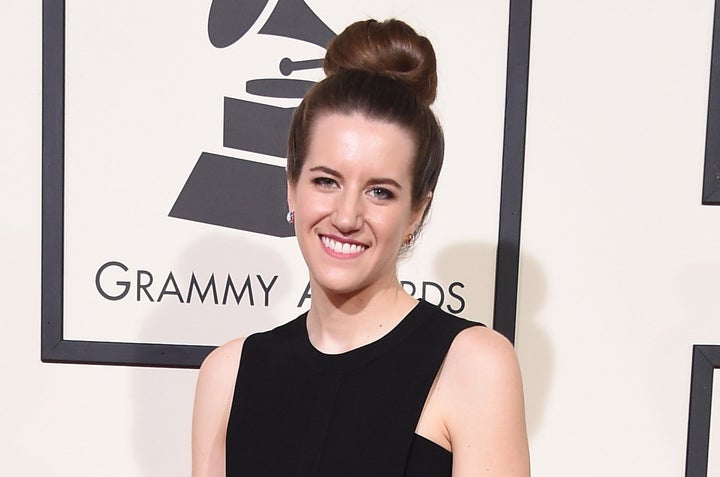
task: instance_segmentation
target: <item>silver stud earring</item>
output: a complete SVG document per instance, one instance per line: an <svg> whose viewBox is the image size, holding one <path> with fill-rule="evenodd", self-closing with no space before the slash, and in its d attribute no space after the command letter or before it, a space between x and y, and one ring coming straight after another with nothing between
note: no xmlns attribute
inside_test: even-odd
<svg viewBox="0 0 720 477"><path fill-rule="evenodd" d="M286 216L286 221L290 224L294 223L294 211L289 211Z"/></svg>

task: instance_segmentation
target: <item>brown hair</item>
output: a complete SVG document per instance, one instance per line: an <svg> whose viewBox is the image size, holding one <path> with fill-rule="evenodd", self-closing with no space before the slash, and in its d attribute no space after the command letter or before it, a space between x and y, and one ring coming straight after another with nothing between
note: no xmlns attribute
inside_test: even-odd
<svg viewBox="0 0 720 477"><path fill-rule="evenodd" d="M412 205L419 208L436 186L443 160L444 140L441 127L430 106L436 98L437 80L435 53L428 39L419 35L407 23L394 19L383 21L367 20L351 24L329 44L323 66L327 76L310 90L294 113L290 128L287 167L288 181L297 183L308 150L312 128L317 116L328 113L360 113L370 118L393 123L408 131L416 143L416 153L412 173ZM422 221L429 211L429 203Z"/></svg>

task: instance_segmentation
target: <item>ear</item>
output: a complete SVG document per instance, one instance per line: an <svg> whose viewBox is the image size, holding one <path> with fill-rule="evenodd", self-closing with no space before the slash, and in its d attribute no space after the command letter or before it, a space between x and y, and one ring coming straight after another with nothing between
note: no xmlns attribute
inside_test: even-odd
<svg viewBox="0 0 720 477"><path fill-rule="evenodd" d="M295 184L293 184L288 178L287 183L287 199L288 211L294 211L295 209Z"/></svg>
<svg viewBox="0 0 720 477"><path fill-rule="evenodd" d="M423 203L413 212L412 220L410 226L410 230L406 233L414 233L420 225L424 216L425 212L429 206L431 202L433 196L433 192L429 191Z"/></svg>

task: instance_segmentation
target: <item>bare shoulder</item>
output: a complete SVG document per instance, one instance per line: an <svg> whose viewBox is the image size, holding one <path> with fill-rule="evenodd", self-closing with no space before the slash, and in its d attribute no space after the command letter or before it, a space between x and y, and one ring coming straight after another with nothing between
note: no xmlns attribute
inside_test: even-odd
<svg viewBox="0 0 720 477"><path fill-rule="evenodd" d="M464 414L479 402L487 402L512 398L517 401L522 399L522 384L520 370L514 348L506 338L494 330L485 327L475 326L464 330L456 336L448 352L439 377L439 384L443 385L443 396L451 402L450 406L456 413ZM462 421L463 415L456 417Z"/></svg>
<svg viewBox="0 0 720 477"><path fill-rule="evenodd" d="M494 374L513 373L519 373L517 358L513 347L507 338L492 329L480 326L473 326L462 331L455 338L447 354L445 367L447 371L458 373L469 373L478 378L477 372Z"/></svg>
<svg viewBox="0 0 720 477"><path fill-rule="evenodd" d="M487 402L498 399L505 400L509 398L522 399L522 385L519 365L514 349L506 338L492 329L476 326L464 330L457 335L448 352L439 377L440 381L444 386L444 395L453 401L452 408L462 413L479 402Z"/></svg>
<svg viewBox="0 0 720 477"><path fill-rule="evenodd" d="M237 338L226 343L218 347L207 356L200 367L200 375L214 375L223 374L231 372L234 374L237 370L239 363L245 338Z"/></svg>
<svg viewBox="0 0 720 477"><path fill-rule="evenodd" d="M453 341L438 379L438 397L442 400L443 418L451 444L454 457L454 477L477 475L477 469L483 469L483 475L494 476L529 476L529 455L525 422L524 403L520 370L514 349L507 339L493 330L482 327L471 327L459 333Z"/></svg>
<svg viewBox="0 0 720 477"><path fill-rule="evenodd" d="M243 346L244 338L240 338L231 341L213 350L202 363L197 381L192 423L192 477L217 477L224 476L225 446L225 434L233 396L236 378Z"/></svg>
<svg viewBox="0 0 720 477"><path fill-rule="evenodd" d="M242 350L245 338L238 338L218 347L209 354L202 363L197 379L195 401L195 417L202 416L209 418L216 424L218 419L223 419L229 412Z"/></svg>

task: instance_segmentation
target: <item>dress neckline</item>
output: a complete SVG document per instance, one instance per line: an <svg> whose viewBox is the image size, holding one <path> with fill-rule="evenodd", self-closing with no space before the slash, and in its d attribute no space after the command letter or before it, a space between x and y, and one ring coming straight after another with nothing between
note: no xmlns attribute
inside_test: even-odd
<svg viewBox="0 0 720 477"><path fill-rule="evenodd" d="M345 352L336 354L327 354L314 347L309 338L307 330L307 312L301 315L297 321L295 345L295 350L299 358L306 361L317 370L326 373L343 373L363 366L380 356L393 349L403 340L423 324L428 314L422 312L431 304L419 299L417 304L404 316L400 322L384 335L372 342Z"/></svg>

